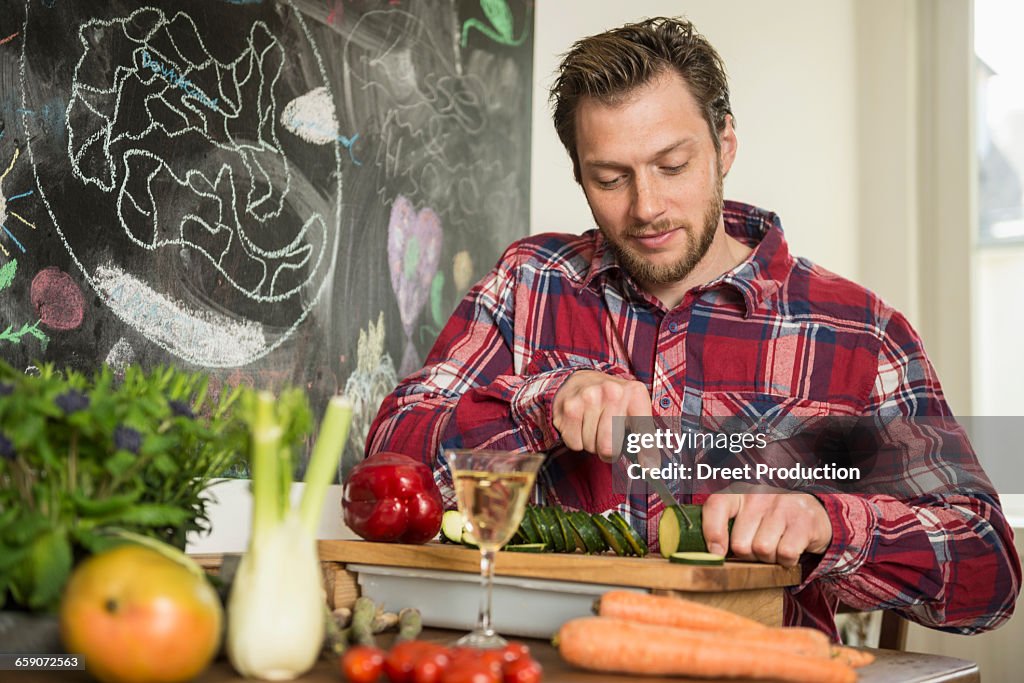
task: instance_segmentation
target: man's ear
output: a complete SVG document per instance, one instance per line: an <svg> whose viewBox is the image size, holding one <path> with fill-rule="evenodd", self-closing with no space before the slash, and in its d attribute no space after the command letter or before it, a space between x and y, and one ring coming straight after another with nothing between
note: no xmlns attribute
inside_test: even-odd
<svg viewBox="0 0 1024 683"><path fill-rule="evenodd" d="M723 176L727 175L732 165L736 155L738 143L733 123L733 118L731 114L727 114L725 118L725 123L719 136L720 146L720 167Z"/></svg>

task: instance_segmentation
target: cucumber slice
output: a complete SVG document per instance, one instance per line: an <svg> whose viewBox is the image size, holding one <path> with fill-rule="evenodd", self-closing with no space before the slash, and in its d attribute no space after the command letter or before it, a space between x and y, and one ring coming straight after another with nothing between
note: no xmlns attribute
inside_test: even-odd
<svg viewBox="0 0 1024 683"><path fill-rule="evenodd" d="M608 519L619 529L634 554L640 557L644 557L648 552L647 544L637 531L615 510L608 515Z"/></svg>
<svg viewBox="0 0 1024 683"><path fill-rule="evenodd" d="M465 522L464 516L458 510L450 510L443 513L441 529L442 535L442 540L450 543L461 544Z"/></svg>
<svg viewBox="0 0 1024 683"><path fill-rule="evenodd" d="M592 518L603 538L610 548L614 551L617 556L626 556L632 552L626 540L618 529L604 517L595 513Z"/></svg>
<svg viewBox="0 0 1024 683"><path fill-rule="evenodd" d="M659 521L659 541L660 551L663 557L668 558L675 552L704 552L708 551L702 528L702 506L695 504L687 504L667 507ZM728 524L728 532L731 537L734 519L729 519Z"/></svg>
<svg viewBox="0 0 1024 683"><path fill-rule="evenodd" d="M572 527L566 512L560 508L555 507L555 515L560 527L562 534L567 540L566 547L568 552L574 552L578 549L585 550L585 544Z"/></svg>
<svg viewBox="0 0 1024 683"><path fill-rule="evenodd" d="M599 553L604 552L607 548L589 514L581 511L574 511L569 516L571 525L583 541L585 545L584 552L593 553Z"/></svg>
<svg viewBox="0 0 1024 683"><path fill-rule="evenodd" d="M706 552L677 552L670 555L669 561L673 563L701 566L722 566L726 562L723 556Z"/></svg>
<svg viewBox="0 0 1024 683"><path fill-rule="evenodd" d="M534 544L543 542L536 528L533 517L529 513L529 507L524 515L518 532L524 539L524 543Z"/></svg>
<svg viewBox="0 0 1024 683"><path fill-rule="evenodd" d="M659 541L660 551L663 557L668 558L675 552L707 552L702 530L702 508L698 505L668 506L664 511L659 522Z"/></svg>
<svg viewBox="0 0 1024 683"><path fill-rule="evenodd" d="M502 550L510 552L543 553L547 549L547 545L543 543L530 543L526 544L520 544L508 545L502 548Z"/></svg>
<svg viewBox="0 0 1024 683"><path fill-rule="evenodd" d="M568 548L567 540L559 523L557 517L554 507L546 506L542 510L551 535L553 551L561 553L567 552ZM573 549L576 545L573 541Z"/></svg>
<svg viewBox="0 0 1024 683"><path fill-rule="evenodd" d="M526 514L530 516L536 530L540 543L544 543L548 548L552 548L552 539L543 515L538 507L532 506L527 508Z"/></svg>

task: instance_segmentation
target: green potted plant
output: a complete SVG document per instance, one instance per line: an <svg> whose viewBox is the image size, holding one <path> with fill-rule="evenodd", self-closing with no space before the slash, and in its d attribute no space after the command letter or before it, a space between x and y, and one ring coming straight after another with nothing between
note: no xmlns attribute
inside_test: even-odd
<svg viewBox="0 0 1024 683"><path fill-rule="evenodd" d="M167 366L147 371L132 365L118 378L107 366L90 375L40 364L37 374L22 374L0 360L0 606L36 612L53 611L73 567L86 556L119 542L115 532L125 530L150 536L183 548L187 532L208 529L206 489L213 479L238 466L248 433L232 411L240 390L223 391L213 400L209 394L207 376Z"/></svg>

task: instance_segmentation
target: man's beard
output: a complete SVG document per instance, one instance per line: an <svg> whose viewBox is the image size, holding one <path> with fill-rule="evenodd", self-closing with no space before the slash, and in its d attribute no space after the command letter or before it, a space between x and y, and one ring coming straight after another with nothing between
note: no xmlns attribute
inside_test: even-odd
<svg viewBox="0 0 1024 683"><path fill-rule="evenodd" d="M612 236L603 227L599 226L620 265L639 283L650 285L667 285L683 280L697 265L704 257L714 240L717 228L723 209L723 177L719 173L712 197L704 216L700 232L696 233L692 225L681 225L689 237L686 251L675 263L657 266L627 244L630 237L657 235L681 226L670 219L666 219L653 224L632 226L627 229L624 236L620 238Z"/></svg>

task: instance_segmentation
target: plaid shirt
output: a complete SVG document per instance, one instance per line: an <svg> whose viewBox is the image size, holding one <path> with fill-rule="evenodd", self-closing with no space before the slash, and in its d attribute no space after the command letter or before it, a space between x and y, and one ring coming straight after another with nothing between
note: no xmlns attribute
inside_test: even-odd
<svg viewBox="0 0 1024 683"><path fill-rule="evenodd" d="M554 394L574 370L593 369L645 383L651 393L654 415L741 415L748 418L769 411L799 416L840 415L948 415L950 411L920 340L903 316L863 288L790 254L776 215L735 201L724 203L726 232L755 249L746 261L707 284L693 288L672 311L638 287L619 266L600 233L535 235L512 244L492 271L467 294L440 335L423 369L404 379L383 404L368 436L368 451L401 451L432 465L448 504L452 504L449 474L438 456L446 448L473 447L549 453L548 461L538 476L537 500L590 512L617 509L657 547L657 523L664 506L657 496L628 496L613 489L613 468L590 454L567 450L550 420ZM785 594L785 624L814 626L836 636L834 616L839 601L859 609L894 608L911 620L964 634L992 628L1011 616L1022 576L1011 533L995 496L946 496L906 502L887 495L819 495L833 525L833 542L823 555L803 558L804 580Z"/></svg>

